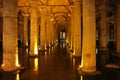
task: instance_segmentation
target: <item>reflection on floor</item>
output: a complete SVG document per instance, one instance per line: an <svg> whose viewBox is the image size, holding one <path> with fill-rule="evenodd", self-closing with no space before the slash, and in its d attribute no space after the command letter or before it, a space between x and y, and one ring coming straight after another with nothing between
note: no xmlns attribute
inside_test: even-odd
<svg viewBox="0 0 120 80"><path fill-rule="evenodd" d="M80 63L80 58L76 58L72 56L72 53L68 53L67 50L66 46L62 44L58 45L57 45L49 49L48 51L44 52L39 52L39 53L38 57L30 57L28 52L30 51L27 49L20 49L19 52L19 59L21 66L24 66L25 68L25 69L21 71L21 72L17 74L9 73L0 73L0 80L120 80L120 70L118 69L105 68L101 70L101 74L97 75L79 75L77 69ZM0 61L1 63L2 59L0 56Z"/></svg>

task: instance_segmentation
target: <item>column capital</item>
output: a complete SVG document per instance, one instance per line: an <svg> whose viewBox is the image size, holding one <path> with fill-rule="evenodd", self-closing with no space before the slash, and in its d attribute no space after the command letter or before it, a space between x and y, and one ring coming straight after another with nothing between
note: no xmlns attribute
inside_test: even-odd
<svg viewBox="0 0 120 80"><path fill-rule="evenodd" d="M74 7L75 6L71 6L69 7L70 11L73 11Z"/></svg>
<svg viewBox="0 0 120 80"><path fill-rule="evenodd" d="M30 15L27 13L22 13L22 15L28 17Z"/></svg>
<svg viewBox="0 0 120 80"><path fill-rule="evenodd" d="M41 6L40 8L39 6L40 12L44 14L44 13L48 13L46 12L48 11L46 6Z"/></svg>

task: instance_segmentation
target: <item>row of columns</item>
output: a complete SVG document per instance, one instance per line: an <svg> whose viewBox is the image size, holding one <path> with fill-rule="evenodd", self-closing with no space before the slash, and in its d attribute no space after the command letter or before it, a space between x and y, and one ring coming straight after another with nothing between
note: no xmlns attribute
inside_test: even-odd
<svg viewBox="0 0 120 80"><path fill-rule="evenodd" d="M73 12L71 14L71 33L72 31L71 37L71 41L72 39L71 43L74 49L74 55L77 56L81 56L82 53L82 61L80 66L82 70L82 71L87 72L92 72L96 71L96 27L95 10L95 0L83 0L83 26L81 26L81 15L82 17L80 10L81 12L81 8L80 3L82 3L82 1L80 0L75 0L75 3L73 8ZM108 42L107 37L107 22L106 7L105 5L101 5L101 20L100 33L99 37L100 49L101 51L105 51L109 50L107 48L107 43L108 45L107 40ZM83 29L82 33L81 30L81 29ZM118 35L117 38L118 39L119 39ZM117 45L119 41L120 40L118 40ZM119 34L119 32L116 33Z"/></svg>
<svg viewBox="0 0 120 80"><path fill-rule="evenodd" d="M79 56L82 54L82 58L81 67L82 71L87 72L92 72L96 71L96 33L95 14L95 0L83 0L83 36L81 39L81 9L80 2L82 1L76 0L75 1L75 3L71 17L71 28L70 30L74 33L72 34L71 32L71 39L70 37L74 50L74 55ZM2 66L3 70L7 71L11 71L17 69L19 65L18 60L18 56L17 31L17 4L16 0L11 0L11 2L4 0L4 4L3 21L3 60L3 64ZM37 22L38 18L37 13L35 9L32 9L31 14L30 39L30 55L36 55L38 50L38 20ZM46 16L44 12L44 10L42 14L41 12L40 34L40 41L41 39L40 46L41 46L40 49L43 50L46 48L46 34L51 33L50 37L47 37L49 42L47 43L53 43L53 40L56 40L56 38L53 32L54 28L53 27L53 21L51 20L47 22L50 24L49 29L51 30L46 30ZM101 36L100 34L101 49L105 49L107 44L106 25L106 21L105 6L102 6L101 18ZM120 51L120 47L118 44L120 40L119 33L120 26L119 23L119 17L120 9L119 11L120 4L118 4L117 13L118 11L117 17L118 15L117 22L116 32L117 50L118 54ZM24 16L24 45L28 46L28 40L26 37L27 31L27 16ZM48 31L50 31L47 33L45 32Z"/></svg>
<svg viewBox="0 0 120 80"><path fill-rule="evenodd" d="M5 71L13 71L19 68L20 68L20 67L18 59L18 42L17 27L18 29L17 24L17 1L15 0L11 0L11 2L7 1L9 0L4 0L3 5L4 5L3 9L4 7L3 16L3 27L4 25L3 30L3 63L1 68ZM40 50L44 50L46 49L46 45L53 45L53 43L56 39L55 35L53 35L57 33L54 33L53 28L54 28L53 25L53 20L51 20L49 19L47 22L46 18L45 19L47 13L46 13L43 11L41 11L41 20L42 21L38 22L38 17L37 12L34 7L32 9L31 7L31 11L30 18L31 16L30 31L30 56L36 56L38 53L38 36L40 36ZM24 19L23 24L24 22L23 27L23 43L24 47L28 47L29 43L28 45L28 16L30 15L24 14L23 13L24 18L22 19ZM38 31L39 27L38 23L40 23L40 35L38 35L39 29ZM46 25L46 21L49 25L48 26ZM47 36L47 40L46 39L46 34ZM47 28L45 27L49 27L50 28ZM45 42L48 41L50 42Z"/></svg>

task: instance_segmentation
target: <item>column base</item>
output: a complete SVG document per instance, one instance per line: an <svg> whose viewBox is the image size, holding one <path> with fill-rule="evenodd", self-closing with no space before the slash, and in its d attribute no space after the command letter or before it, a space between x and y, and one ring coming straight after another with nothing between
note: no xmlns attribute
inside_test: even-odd
<svg viewBox="0 0 120 80"><path fill-rule="evenodd" d="M73 57L81 57L81 56L80 52L76 52L78 53L73 53Z"/></svg>
<svg viewBox="0 0 120 80"><path fill-rule="evenodd" d="M75 51L72 49L68 49L68 51L67 49L68 53L73 53Z"/></svg>
<svg viewBox="0 0 120 80"><path fill-rule="evenodd" d="M24 45L23 48L29 48L29 46L28 45Z"/></svg>
<svg viewBox="0 0 120 80"><path fill-rule="evenodd" d="M4 67L1 67L0 69L0 73L5 74L10 74L8 73L12 74L11 73L15 74L19 73L24 70L26 69L23 67L16 67L16 69L12 70L4 70Z"/></svg>
<svg viewBox="0 0 120 80"><path fill-rule="evenodd" d="M30 56L34 57L38 56L38 51L37 53L31 52L29 52L29 56L32 57Z"/></svg>
<svg viewBox="0 0 120 80"><path fill-rule="evenodd" d="M83 69L79 67L78 69L77 67L77 70L80 76L81 75L100 75L102 73L98 70L91 72L85 72L81 70Z"/></svg>
<svg viewBox="0 0 120 80"><path fill-rule="evenodd" d="M39 52L44 52L48 50L46 49L39 49L38 53Z"/></svg>
<svg viewBox="0 0 120 80"><path fill-rule="evenodd" d="M49 49L50 47L50 45L47 45L46 48Z"/></svg>
<svg viewBox="0 0 120 80"><path fill-rule="evenodd" d="M106 47L100 47L99 50L102 51L108 51L108 48Z"/></svg>
<svg viewBox="0 0 120 80"><path fill-rule="evenodd" d="M104 68L106 64L108 64L110 60L109 59L109 55L110 57L108 50L109 49L100 49L97 55L97 67L100 68Z"/></svg>
<svg viewBox="0 0 120 80"><path fill-rule="evenodd" d="M31 54L33 55L29 55L29 57L38 57L38 54Z"/></svg>

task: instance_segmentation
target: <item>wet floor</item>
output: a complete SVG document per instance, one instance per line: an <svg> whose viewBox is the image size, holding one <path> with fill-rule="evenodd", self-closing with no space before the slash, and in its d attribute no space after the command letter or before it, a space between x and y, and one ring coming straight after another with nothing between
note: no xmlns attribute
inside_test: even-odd
<svg viewBox="0 0 120 80"><path fill-rule="evenodd" d="M80 58L74 58L72 55L72 53L68 53L65 45L60 45L62 44L58 45L57 45L51 48L45 52L43 52L39 51L39 55L37 57L33 57L29 56L29 50L27 49L20 49L19 52L19 60L22 67L23 65L24 69L22 71L17 74L13 73L5 73L1 72L0 75L0 80L120 80L120 69L113 69L105 68L101 70L98 70L102 73L101 74L93 75L82 75L78 74L77 67L79 66L80 62Z"/></svg>

